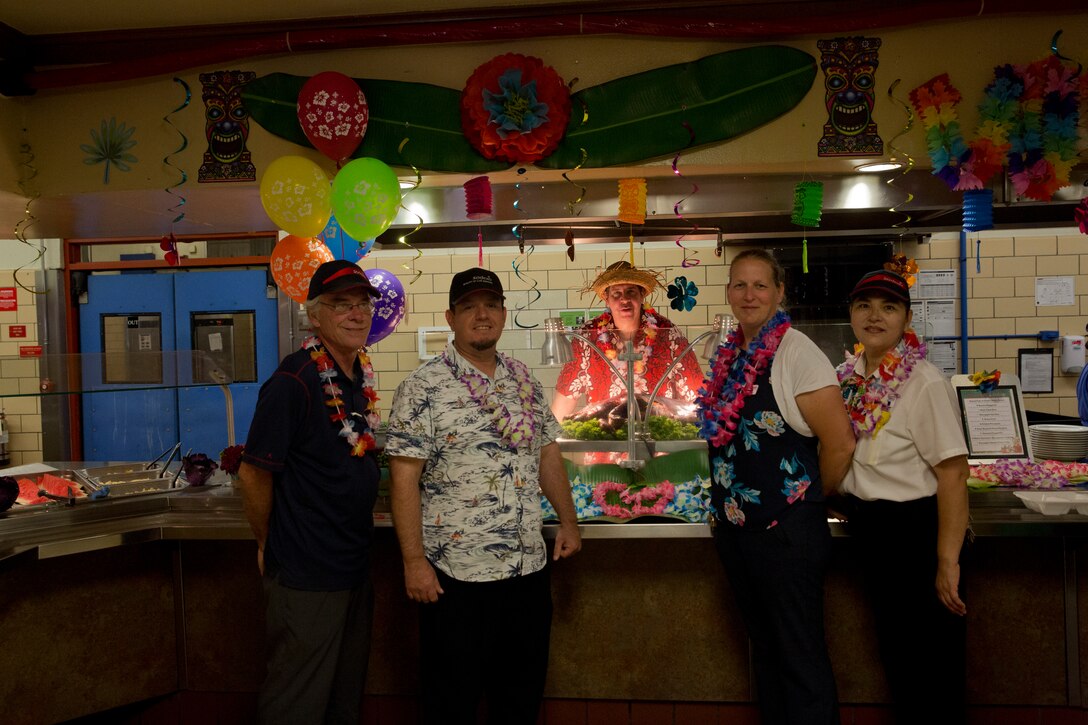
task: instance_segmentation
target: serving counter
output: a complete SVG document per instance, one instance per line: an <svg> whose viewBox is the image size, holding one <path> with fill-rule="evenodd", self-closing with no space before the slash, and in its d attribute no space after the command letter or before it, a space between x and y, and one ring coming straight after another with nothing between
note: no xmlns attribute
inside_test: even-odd
<svg viewBox="0 0 1088 725"><path fill-rule="evenodd" d="M0 518L0 691L7 722L54 722L184 690L211 693L253 693L262 679L263 610L253 542L236 492L226 484L71 506L53 505ZM547 697L634 700L751 702L753 698L747 641L705 525L649 518L621 524L583 523L584 549L578 556L553 565L555 612ZM978 537L967 552L965 568L969 624L970 702L978 704L1081 706L1086 687L1088 640L1088 578L1078 565L1088 541L1088 515L1045 516L1027 510L1007 491L971 495L973 527ZM828 638L843 703L887 702L868 615L863 605L851 540L835 522L834 560L827 587ZM376 623L367 692L382 695L410 695L416 690L416 607L403 596L399 553L387 510L380 506L374 552Z"/></svg>

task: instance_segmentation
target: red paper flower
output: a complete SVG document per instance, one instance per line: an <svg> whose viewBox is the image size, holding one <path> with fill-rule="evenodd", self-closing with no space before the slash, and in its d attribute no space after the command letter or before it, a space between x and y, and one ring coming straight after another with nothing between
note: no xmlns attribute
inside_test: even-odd
<svg viewBox="0 0 1088 725"><path fill-rule="evenodd" d="M1074 209L1074 217L1078 224L1079 229L1082 234L1088 234L1088 196Z"/></svg>
<svg viewBox="0 0 1088 725"><path fill-rule="evenodd" d="M465 136L476 150L488 159L499 159L513 163L529 163L545 158L555 150L564 135L570 114L569 90L556 71L537 58L515 54L506 54L497 57L478 67L467 82L461 98L462 125Z"/></svg>

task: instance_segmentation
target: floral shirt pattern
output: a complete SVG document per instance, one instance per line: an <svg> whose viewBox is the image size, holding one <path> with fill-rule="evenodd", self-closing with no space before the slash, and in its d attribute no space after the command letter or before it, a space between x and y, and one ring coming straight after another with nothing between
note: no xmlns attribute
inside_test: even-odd
<svg viewBox="0 0 1088 725"><path fill-rule="evenodd" d="M642 353L643 358L635 363L635 393L648 395L663 376L667 367L688 345L688 339L666 318L644 310L642 324L635 342L635 350ZM555 387L557 393L574 398L585 395L588 405L626 394L626 381L616 376L600 356L592 352L583 341L575 339L572 343L573 358L561 371ZM704 373L694 353L689 351L671 375L670 382L662 387L661 396L689 401L693 400L704 379ZM604 346L606 354L614 361L616 352L622 350L622 344L613 332L609 332ZM597 326L598 317L579 328L579 333L595 341L602 332ZM621 375L626 377L626 363L616 363Z"/></svg>
<svg viewBox="0 0 1088 725"><path fill-rule="evenodd" d="M447 354L454 365L447 365L440 356L423 364L398 386L391 407L385 452L389 455L425 460L420 482L425 555L433 565L460 581L494 581L539 571L547 561L541 530L542 516L539 468L541 448L558 438L560 429L546 402L541 384L533 379L537 437L515 450L503 445L488 415L471 399L461 371L471 366L450 344ZM513 410L521 406L507 357L500 353L490 392Z"/></svg>

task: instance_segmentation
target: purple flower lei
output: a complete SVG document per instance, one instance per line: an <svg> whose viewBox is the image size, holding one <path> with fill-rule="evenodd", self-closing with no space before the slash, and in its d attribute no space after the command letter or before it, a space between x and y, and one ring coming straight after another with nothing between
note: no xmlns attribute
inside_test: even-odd
<svg viewBox="0 0 1088 725"><path fill-rule="evenodd" d="M743 330L738 326L718 349L711 364L710 376L705 380L697 398L700 422L699 436L715 447L722 447L728 444L736 432L736 421L747 397L754 393L754 381L769 365L784 335L791 325L789 317L784 311L778 311L764 326L748 346L744 355L738 355Z"/></svg>
<svg viewBox="0 0 1088 725"><path fill-rule="evenodd" d="M460 372L462 381L468 390L469 396L491 419L491 423L503 443L510 449L516 449L523 444L533 441L536 433L536 424L533 412L534 391L529 368L519 361L497 352L500 363L504 365L512 377L517 389L520 410L512 411L504 404L493 399L490 382L485 376L470 366L463 366ZM449 356L448 351L443 353L443 360L457 378L458 368Z"/></svg>

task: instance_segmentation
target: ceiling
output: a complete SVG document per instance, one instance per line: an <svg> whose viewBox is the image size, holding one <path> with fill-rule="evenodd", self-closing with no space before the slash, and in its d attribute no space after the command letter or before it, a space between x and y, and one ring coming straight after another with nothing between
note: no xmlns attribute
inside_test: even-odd
<svg viewBox="0 0 1088 725"><path fill-rule="evenodd" d="M753 42L833 32L849 32L974 16L1022 12L1020 0L911 0L881 5L841 0L675 0L668 2L585 0L574 2L483 0L263 0L189 0L182 4L141 0L107 0L88 12L85 0L52 0L42 3L0 1L0 95L30 95L42 90L129 79L120 73L152 75L277 52L288 33L295 46L310 36L313 50L380 45L403 45L582 34L661 34ZM666 239L689 220L714 235L762 237L797 233L781 200L790 201L795 176L736 175L699 178L702 193L685 201L683 218L673 213L672 201L690 194L689 180L674 188L657 179L662 196L648 205L659 214L639 233L649 238L658 226ZM156 236L164 225L161 190L133 192L109 192L35 200L36 237L111 237ZM905 214L893 209L905 197L886 186L887 176L870 183L873 195L864 211L850 206L847 193L857 177L827 178L824 227L816 234L903 228ZM254 188L224 190L194 190L182 235L267 230L269 223ZM424 244L474 243L476 225L465 225L460 187L413 191L432 216L411 240ZM541 193L551 198L552 223L584 227L578 234L593 237L616 237L610 227L615 197L614 180L590 181L578 220L563 211L569 200L569 185L559 184ZM910 227L922 231L959 227L959 201L924 171L897 179L898 188L912 190ZM1051 204L1019 204L1005 188L996 189L995 223L1006 226L1068 224L1088 173L1081 167L1075 176L1078 186ZM23 217L27 200L0 191L0 223ZM1085 12L1084 0L1035 0L1034 12ZM500 218L493 222L492 243L513 241L512 225L525 220ZM403 215L388 241L417 225ZM539 236L548 237L549 215L541 215Z"/></svg>

